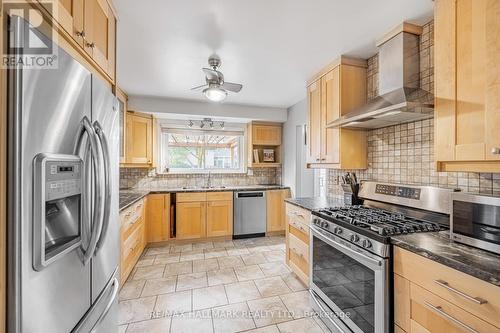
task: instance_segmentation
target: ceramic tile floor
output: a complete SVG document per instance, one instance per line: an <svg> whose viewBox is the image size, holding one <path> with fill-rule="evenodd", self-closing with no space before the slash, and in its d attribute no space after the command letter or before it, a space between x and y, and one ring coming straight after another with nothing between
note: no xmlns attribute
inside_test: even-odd
<svg viewBox="0 0 500 333"><path fill-rule="evenodd" d="M209 242L165 246L146 249L120 293L119 311L120 333L184 333L211 332L220 333L244 332L267 333L303 332L314 333L330 332L312 312L312 301L306 288L285 264L285 250L284 237L263 237L240 240Z"/></svg>

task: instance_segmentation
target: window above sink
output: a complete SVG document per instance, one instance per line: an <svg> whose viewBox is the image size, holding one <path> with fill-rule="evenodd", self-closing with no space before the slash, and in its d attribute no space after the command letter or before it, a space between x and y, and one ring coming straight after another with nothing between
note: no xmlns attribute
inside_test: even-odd
<svg viewBox="0 0 500 333"><path fill-rule="evenodd" d="M224 173L246 173L245 146L245 131L243 127L238 128L218 129L217 130L207 129L181 128L169 127L164 124L161 126L159 146L161 161L161 165L158 171L161 173Z"/></svg>

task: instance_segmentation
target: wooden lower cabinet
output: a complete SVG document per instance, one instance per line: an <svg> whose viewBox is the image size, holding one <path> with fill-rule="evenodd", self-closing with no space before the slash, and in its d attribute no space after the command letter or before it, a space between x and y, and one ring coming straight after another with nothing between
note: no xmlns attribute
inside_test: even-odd
<svg viewBox="0 0 500 333"><path fill-rule="evenodd" d="M125 282L130 274L141 255L147 243L146 236L146 227L144 209L146 199L143 199L126 209L120 213L121 232L120 267L120 274L121 286Z"/></svg>
<svg viewBox="0 0 500 333"><path fill-rule="evenodd" d="M169 240L170 232L170 194L150 194L147 199L146 210L147 239L149 243L165 241Z"/></svg>
<svg viewBox="0 0 500 333"><path fill-rule="evenodd" d="M310 212L306 210L288 203L286 203L286 263L295 274L308 286L309 284L309 226Z"/></svg>
<svg viewBox="0 0 500 333"><path fill-rule="evenodd" d="M202 192L180 193L176 195L176 239L196 239L208 237L213 237L228 236L232 235L233 217L233 192Z"/></svg>
<svg viewBox="0 0 500 333"><path fill-rule="evenodd" d="M194 239L206 237L206 202L181 202L176 204L176 239Z"/></svg>
<svg viewBox="0 0 500 333"><path fill-rule="evenodd" d="M394 249L394 317L395 325L404 332L411 333L418 332L445 333L463 332L500 333L499 316L500 288L491 284L397 247Z"/></svg>
<svg viewBox="0 0 500 333"><path fill-rule="evenodd" d="M211 201L207 203L206 237L210 237L227 236L232 235L233 225L233 201Z"/></svg>
<svg viewBox="0 0 500 333"><path fill-rule="evenodd" d="M272 190L266 191L267 211L267 232L280 232L285 231L286 225L285 199L290 197L290 189L283 189L281 190Z"/></svg>

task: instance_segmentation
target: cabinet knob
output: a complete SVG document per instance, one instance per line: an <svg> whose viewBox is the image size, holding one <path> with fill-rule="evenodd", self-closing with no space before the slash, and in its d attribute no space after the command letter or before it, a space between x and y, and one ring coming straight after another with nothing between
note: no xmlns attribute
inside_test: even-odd
<svg viewBox="0 0 500 333"><path fill-rule="evenodd" d="M316 161L320 161L320 158L316 158Z"/></svg>
<svg viewBox="0 0 500 333"><path fill-rule="evenodd" d="M84 30L80 31L76 31L75 34L76 36L80 37L85 38L86 35L85 34Z"/></svg>
<svg viewBox="0 0 500 333"><path fill-rule="evenodd" d="M327 159L325 158L321 158L321 161L325 161Z"/></svg>
<svg viewBox="0 0 500 333"><path fill-rule="evenodd" d="M94 47L95 49L95 43L93 42L89 43L86 43L86 46L93 49Z"/></svg>
<svg viewBox="0 0 500 333"><path fill-rule="evenodd" d="M500 148L498 147L493 147L491 150L491 154L497 155L500 154Z"/></svg>

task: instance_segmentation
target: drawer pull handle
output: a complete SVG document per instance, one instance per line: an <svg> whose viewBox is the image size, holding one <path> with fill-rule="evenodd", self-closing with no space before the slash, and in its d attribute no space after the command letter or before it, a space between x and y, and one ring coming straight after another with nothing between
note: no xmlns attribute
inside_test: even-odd
<svg viewBox="0 0 500 333"><path fill-rule="evenodd" d="M442 317L451 321L457 325L472 333L479 333L479 332L468 325L455 318L444 311L441 306L435 306L426 301L425 300L425 305L430 309L435 312Z"/></svg>
<svg viewBox="0 0 500 333"><path fill-rule="evenodd" d="M292 214L298 217L300 217L304 219L305 219L305 216L303 214L296 212L292 212Z"/></svg>
<svg viewBox="0 0 500 333"><path fill-rule="evenodd" d="M304 255L298 252L295 248L291 248L291 251L296 255L302 258L304 258Z"/></svg>
<svg viewBox="0 0 500 333"><path fill-rule="evenodd" d="M435 280L434 282L440 286L462 297L479 305L485 304L488 303L487 300L485 300L479 297L475 297L465 294L465 293L450 286L449 283L443 280Z"/></svg>

